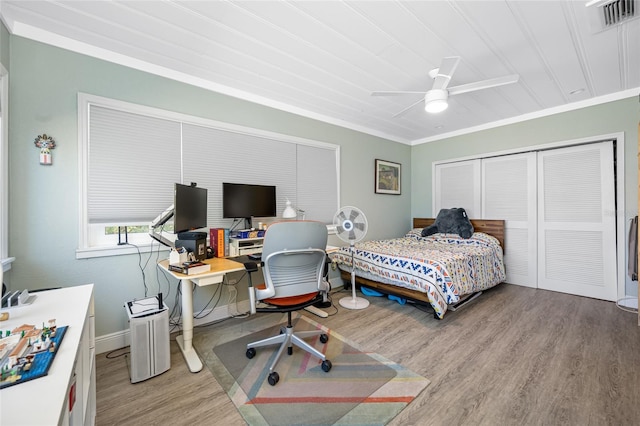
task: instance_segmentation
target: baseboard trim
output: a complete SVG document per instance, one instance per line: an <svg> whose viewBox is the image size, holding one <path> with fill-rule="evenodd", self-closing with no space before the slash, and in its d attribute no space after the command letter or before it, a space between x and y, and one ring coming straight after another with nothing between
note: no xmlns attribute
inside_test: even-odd
<svg viewBox="0 0 640 426"><path fill-rule="evenodd" d="M250 308L248 299L237 303L220 306L213 309L206 310L200 314L200 318L194 318L194 327L200 326L225 319L248 312ZM130 330L126 329L105 335L97 336L95 342L96 354L105 353L130 346ZM180 318L171 318L170 323L175 323L180 322ZM180 333L178 329L171 331Z"/></svg>

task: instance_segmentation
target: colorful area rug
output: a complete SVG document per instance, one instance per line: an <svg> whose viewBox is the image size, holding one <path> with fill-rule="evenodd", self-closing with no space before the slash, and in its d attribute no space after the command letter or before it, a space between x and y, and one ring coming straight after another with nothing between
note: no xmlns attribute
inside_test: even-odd
<svg viewBox="0 0 640 426"><path fill-rule="evenodd" d="M275 355L275 346L257 349L257 355L252 359L245 358L246 344L278 333L282 323L266 325L267 328L258 331L254 329L234 330L233 340L212 342L204 335L194 337L194 346L249 425L351 425L385 425L411 402L429 383L427 379L374 353L365 353L357 349L356 345L334 331L325 328L305 316L299 316L294 328L299 331L323 328L329 336L329 340L325 345L316 338L307 340L326 355L334 365L329 373L322 371L319 360L294 346L294 355L284 354L276 367L281 379L274 387L267 382L268 366Z"/></svg>

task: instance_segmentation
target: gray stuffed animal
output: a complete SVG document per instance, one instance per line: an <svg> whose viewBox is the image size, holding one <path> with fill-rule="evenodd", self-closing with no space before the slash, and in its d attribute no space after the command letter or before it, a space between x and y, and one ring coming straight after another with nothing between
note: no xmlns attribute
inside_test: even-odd
<svg viewBox="0 0 640 426"><path fill-rule="evenodd" d="M421 234L424 237L437 233L453 233L457 234L463 238L468 239L473 235L474 229L464 209L462 208L452 208L450 209L441 209L436 218L435 222L431 225L423 229Z"/></svg>

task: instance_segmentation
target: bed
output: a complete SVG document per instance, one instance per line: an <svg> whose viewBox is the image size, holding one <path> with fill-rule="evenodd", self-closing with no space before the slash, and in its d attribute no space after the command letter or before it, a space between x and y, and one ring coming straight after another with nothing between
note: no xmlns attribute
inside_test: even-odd
<svg viewBox="0 0 640 426"><path fill-rule="evenodd" d="M356 244L354 252L354 262L356 266L356 284L381 293L394 296L401 302L407 300L418 303L430 305L434 311L434 317L442 319L447 310L459 304L504 281L506 277L503 260L504 240L504 220L471 220L474 230L473 236L466 240L455 234L436 234L423 238L420 233L423 228L432 224L436 220L432 218L413 218L413 228L403 237L394 239L366 241ZM351 249L347 246L332 254L332 259L340 268L342 278L349 283L351 279Z"/></svg>

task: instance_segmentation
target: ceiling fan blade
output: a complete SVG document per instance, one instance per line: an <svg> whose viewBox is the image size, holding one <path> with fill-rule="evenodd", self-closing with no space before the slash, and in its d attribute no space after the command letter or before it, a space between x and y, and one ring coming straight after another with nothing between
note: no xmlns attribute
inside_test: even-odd
<svg viewBox="0 0 640 426"><path fill-rule="evenodd" d="M476 82L461 85L448 88L449 95L455 95L468 92L480 90L488 88L496 87L517 82L519 79L519 75L515 74Z"/></svg>
<svg viewBox="0 0 640 426"><path fill-rule="evenodd" d="M397 113L392 116L395 118L404 115L405 113L415 106L423 102L424 102L424 98L421 99L414 103Z"/></svg>
<svg viewBox="0 0 640 426"><path fill-rule="evenodd" d="M461 57L456 56L452 56L443 58L442 62L435 77L432 89L445 89L448 85L457 67Z"/></svg>
<svg viewBox="0 0 640 426"><path fill-rule="evenodd" d="M424 91L375 91L371 93L371 96L394 96L410 94L419 94L423 95L427 93Z"/></svg>

